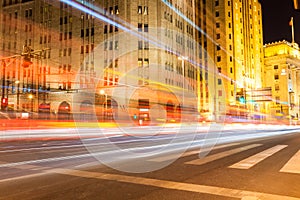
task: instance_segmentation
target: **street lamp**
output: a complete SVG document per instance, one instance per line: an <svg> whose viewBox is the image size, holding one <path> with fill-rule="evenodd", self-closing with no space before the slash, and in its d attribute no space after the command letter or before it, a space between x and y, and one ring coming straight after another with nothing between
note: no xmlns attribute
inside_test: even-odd
<svg viewBox="0 0 300 200"><path fill-rule="evenodd" d="M180 56L179 55L178 60L181 60L182 76L182 82L183 86L182 84L183 91L182 96L183 100L182 98L182 103L183 107L182 108L184 107L184 98L185 94L184 96L185 88L185 60L188 60L188 57L186 56Z"/></svg>
<svg viewBox="0 0 300 200"><path fill-rule="evenodd" d="M20 81L18 80L16 80L15 83L17 86L17 112L19 112L19 107L20 101L19 103L20 97L20 89L19 91L20 85Z"/></svg>
<svg viewBox="0 0 300 200"><path fill-rule="evenodd" d="M100 92L100 94L105 96L105 108L104 106L105 110L103 113L103 120L106 119L107 111L107 95L103 89L101 89Z"/></svg>
<svg viewBox="0 0 300 200"><path fill-rule="evenodd" d="M32 119L33 111L33 96L34 95L30 94L29 93L28 98L31 102L31 117Z"/></svg>
<svg viewBox="0 0 300 200"><path fill-rule="evenodd" d="M5 75L6 71L6 64L4 60L2 62L3 71L2 74L2 95L1 102L2 100L1 108L3 111L6 107L7 106L3 105L3 102L5 98L5 79L6 73Z"/></svg>

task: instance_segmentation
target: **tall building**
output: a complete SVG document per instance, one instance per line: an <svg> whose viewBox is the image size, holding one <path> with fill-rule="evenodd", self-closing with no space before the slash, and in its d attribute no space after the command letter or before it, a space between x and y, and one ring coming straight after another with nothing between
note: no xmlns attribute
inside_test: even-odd
<svg viewBox="0 0 300 200"><path fill-rule="evenodd" d="M207 42L207 50L213 59L219 73L223 76L216 79L208 80L209 85L216 85L217 95L216 93L217 105L226 104L227 110L227 114L232 106L238 108L243 107L250 111L253 109L253 105L249 103L249 91L262 87L262 82L263 52L262 14L261 5L258 0L247 0L243 1L239 0L217 0L213 1L205 1L208 13L206 15L206 24L207 32L211 37ZM225 92L221 93L223 87L225 88Z"/></svg>
<svg viewBox="0 0 300 200"><path fill-rule="evenodd" d="M300 53L298 44L294 43L290 43L284 40L283 41L275 42L268 44L264 45L265 51L264 82L263 84L267 87L272 87L272 101L268 103L268 112L273 119L284 119L286 120L299 118L299 111L300 79L300 67L299 63L300 59Z"/></svg>
<svg viewBox="0 0 300 200"><path fill-rule="evenodd" d="M8 98L11 109L38 111L43 105L53 113L75 112L75 106L80 113L83 101L80 96L75 96L83 90L92 90L96 95L96 101L101 103L107 107L113 107L119 111L127 111L132 105L127 101L134 95L131 88L142 88L151 91L147 96L141 96L145 93L141 89L134 102L145 102L150 107L154 101L149 99L149 94L155 94L157 104L167 108L168 112L172 113L185 107L191 110L197 110L197 98L189 98L189 94L197 97L197 68L194 66L197 60L196 30L192 25L196 18L195 1L142 1L84 1L80 3L69 1L65 3L45 0L21 0L19 1L4 1L1 6L1 49L4 64L8 65L13 59L14 63L10 69L5 71L2 75L7 81L3 81L3 95ZM127 94L125 98L113 92L121 88ZM93 98L85 100L87 104L93 104ZM165 90L169 90L170 96L166 95ZM138 109L142 105L134 105ZM27 66L22 67L26 60Z"/></svg>
<svg viewBox="0 0 300 200"><path fill-rule="evenodd" d="M13 60L12 70L2 73L4 87L2 94L7 97L12 108L36 111L45 108L54 113L83 112L85 106L97 103L96 112L106 116L113 111L118 112L118 116L128 115L132 116L141 114L145 118L149 118L149 113L140 112L156 106L158 110L161 105L171 119L183 110L196 111L209 114L214 120L225 114L227 105L240 105L242 102L236 102L237 93L242 90L246 99L246 91L261 87L261 68L263 60L262 41L261 7L258 1L219 0L213 1L200 0L128 1L77 1L19 0L14 1L4 0L1 6L1 52L5 58L3 63L7 65ZM88 91L96 96L82 95L82 91ZM7 58L13 55L18 55L11 59Z"/></svg>

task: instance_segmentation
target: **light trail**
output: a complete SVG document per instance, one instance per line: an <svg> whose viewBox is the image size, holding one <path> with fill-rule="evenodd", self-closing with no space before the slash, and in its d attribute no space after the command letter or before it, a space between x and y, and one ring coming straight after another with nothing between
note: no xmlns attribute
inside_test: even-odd
<svg viewBox="0 0 300 200"><path fill-rule="evenodd" d="M0 164L0 168L8 167L12 167L21 165L61 161L73 159L78 159L92 157L96 158L101 155L107 156L107 161L111 162L125 160L144 158L139 156L139 152L143 152L147 150L151 151L155 151L153 154L149 155L149 159L155 157L160 156L166 153L175 153L179 151L183 148L187 150L202 147L200 148L204 148L210 144L210 142L214 144L215 138L205 139L197 139L191 143L187 134L180 142L172 144L155 144L153 139L153 143L149 144L149 146L132 147L125 149L116 149L104 152L99 148L102 152L97 152L67 156L47 158L34 160L30 160L12 163ZM241 135L236 135L230 136L222 135L218 140L217 144L219 145L234 142L248 141L252 139L260 139L275 136L282 135L299 132L299 129L291 129L289 130L273 130L269 132L251 132ZM130 156L123 156L122 151L125 151L133 154ZM171 150L163 151L166 146L171 146L172 148ZM186 147L187 143L191 145L187 149ZM239 131L235 132L239 134ZM95 144L99 146L99 143ZM75 144L73 147L77 147ZM168 139L167 137L163 139ZM31 150L36 150L35 148ZM4 153L6 151L1 151Z"/></svg>

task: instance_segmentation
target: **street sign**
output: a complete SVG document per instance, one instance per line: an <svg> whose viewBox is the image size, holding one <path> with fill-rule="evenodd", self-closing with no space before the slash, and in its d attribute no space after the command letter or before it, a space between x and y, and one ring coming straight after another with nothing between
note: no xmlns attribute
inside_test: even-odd
<svg viewBox="0 0 300 200"><path fill-rule="evenodd" d="M270 87L264 87L266 88L262 88L247 90L246 94L247 96L247 101L256 102L263 102L272 101L272 88Z"/></svg>

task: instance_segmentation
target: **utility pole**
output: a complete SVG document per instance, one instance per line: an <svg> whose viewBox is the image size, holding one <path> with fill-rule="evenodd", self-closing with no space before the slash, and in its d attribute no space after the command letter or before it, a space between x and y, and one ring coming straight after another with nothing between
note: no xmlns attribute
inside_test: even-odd
<svg viewBox="0 0 300 200"><path fill-rule="evenodd" d="M2 76L2 91L1 106L1 110L5 110L6 106L7 108L6 102L7 104L7 99L5 99L5 87L6 71L6 63L3 59L2 61L2 65L3 69Z"/></svg>
<svg viewBox="0 0 300 200"><path fill-rule="evenodd" d="M46 50L50 50L50 48L48 48L40 50L34 50L27 46L23 46L23 50L21 54L18 54L11 56L0 58L2 69L2 84L1 105L1 110L5 110L8 104L8 93L9 93L8 89L10 81L6 77L6 69L12 62L8 63L7 65L7 60L19 58L23 58L22 62L22 66L23 68L27 68L31 65L33 64L31 60L31 58L37 57L41 57L40 53L44 52ZM17 84L17 109L19 112L20 106L20 74L21 68L19 63L18 68L18 80L14 83ZM36 89L36 93L38 96L38 84L36 88L30 88L32 89ZM38 69L36 69L36 76L39 76L38 75ZM44 82L46 82L46 78L44 78ZM33 85L34 84L32 80L32 87ZM37 77L37 81L39 81L38 77ZM32 79L33 77L34 73L33 75L32 73Z"/></svg>

